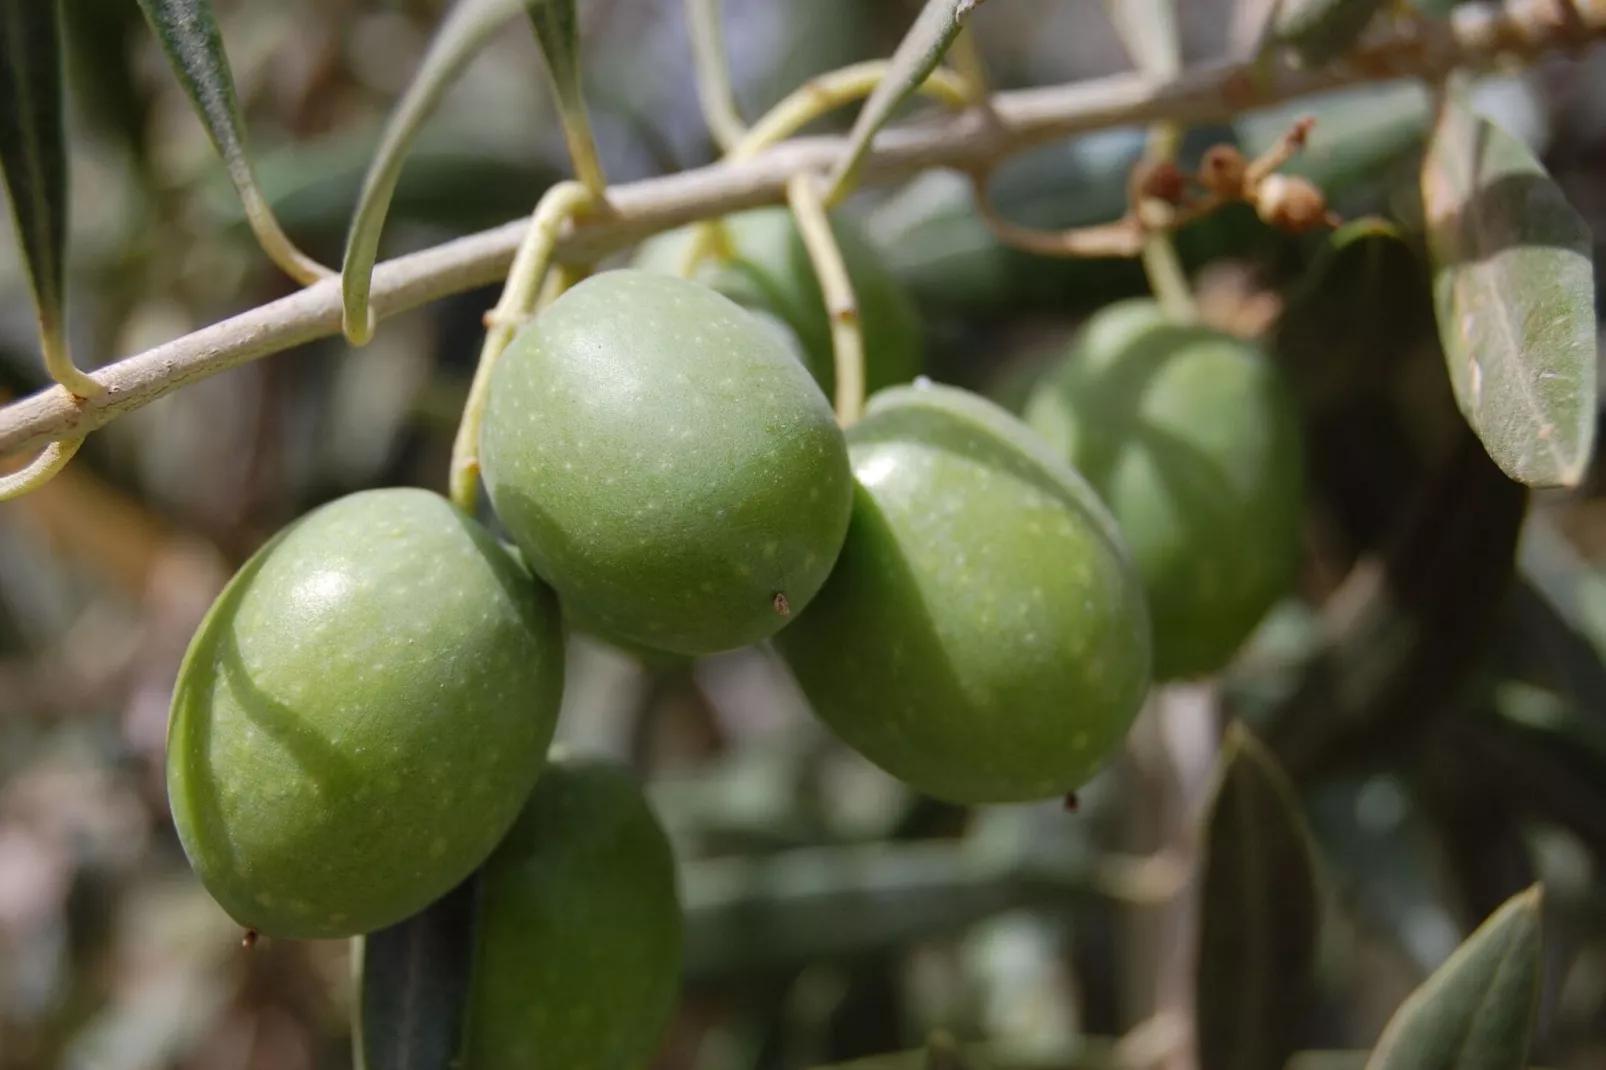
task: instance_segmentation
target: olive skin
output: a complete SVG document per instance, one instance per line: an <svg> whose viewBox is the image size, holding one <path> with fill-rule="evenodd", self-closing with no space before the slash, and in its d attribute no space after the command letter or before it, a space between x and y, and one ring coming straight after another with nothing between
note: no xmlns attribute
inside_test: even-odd
<svg viewBox="0 0 1606 1070"><path fill-rule="evenodd" d="M1293 581L1301 553L1301 506L1304 489L1301 430L1296 402L1279 369L1256 344L1208 327L1169 321L1155 301L1137 298L1108 306L1090 320L1057 367L1036 387L1025 409L1025 420L1094 486L1117 519L1144 580L1154 628L1156 679L1168 680L1206 675L1222 669Z"/></svg>
<svg viewBox="0 0 1606 1070"><path fill-rule="evenodd" d="M845 534L853 494L844 437L819 386L772 334L741 307L700 283L630 268L593 275L559 297L517 334L494 370L480 441L483 478L497 514L533 571L556 589L571 623L608 641L690 656L708 655L763 641L808 604L830 572Z"/></svg>
<svg viewBox="0 0 1606 1070"><path fill-rule="evenodd" d="M679 995L684 934L674 859L667 837L634 778L623 768L593 758L553 757L514 826L482 871L478 938L465 1033L465 1070L520 1070L537 1065L570 1070L640 1070L653 1056Z"/></svg>
<svg viewBox="0 0 1606 1070"><path fill-rule="evenodd" d="M712 255L700 264L695 277L748 308L770 315L792 331L806 363L828 397L835 397L835 363L830 319L822 289L792 212L786 207L768 206L731 214L724 221L735 257L725 262ZM864 345L866 393L910 381L921 373L925 341L923 324L915 304L863 230L854 222L836 213L831 222L855 295ZM667 273L677 273L692 236L691 227L655 235L639 248L634 266Z"/></svg>
<svg viewBox="0 0 1606 1070"><path fill-rule="evenodd" d="M845 742L889 774L925 794L960 805L1034 801L1073 791L1091 779L1130 728L1150 684L1150 628L1140 583L1115 526L1094 493L1016 418L986 399L952 387L922 384L891 389L875 396L848 435L856 486L854 515L836 571L813 604L773 641L818 716Z"/></svg>
<svg viewBox="0 0 1606 1070"><path fill-rule="evenodd" d="M312 511L271 539L233 576L195 634L179 671L168 729L166 779L172 813L183 850L209 893L238 923L269 936L300 939L343 938L383 928L417 912L458 884L487 858L515 818L542 768L556 722L564 675L562 624L555 598L504 552L489 533L438 495L415 488L388 488L354 493Z"/></svg>

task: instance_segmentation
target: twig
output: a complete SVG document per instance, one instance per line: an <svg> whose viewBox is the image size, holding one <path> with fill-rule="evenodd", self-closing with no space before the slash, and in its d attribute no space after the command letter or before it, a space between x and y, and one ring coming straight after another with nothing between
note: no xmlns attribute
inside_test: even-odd
<svg viewBox="0 0 1606 1070"><path fill-rule="evenodd" d="M724 47L721 20L721 0L685 0L686 21L693 54L699 100L710 134L722 151L730 151L744 136L746 128L734 96L727 54Z"/></svg>
<svg viewBox="0 0 1606 1070"><path fill-rule="evenodd" d="M831 227L831 222L814 174L804 172L793 177L788 186L788 200L825 299L830 320L836 379L834 406L839 424L845 428L858 421L864 406L864 348L858 305L846 264Z"/></svg>
<svg viewBox="0 0 1606 1070"><path fill-rule="evenodd" d="M939 166L971 172L1014 153L1072 134L1159 121L1200 124L1225 120L1248 110L1355 84L1418 77L1426 60L1420 37L1404 31L1382 36L1346 64L1305 71L1278 64L1258 89L1249 63L1220 63L1198 67L1166 83L1131 73L1093 81L1003 93L994 97L991 116L979 110L882 132L865 162L863 180L887 184ZM201 378L340 332L341 304L338 279L331 279L91 373L105 392L78 402L62 387L50 387L0 410L0 455L18 454L88 432ZM797 138L742 164L719 164L609 189L610 215L569 225L559 236L556 254L562 260L594 261L659 231L750 207L782 202L789 177L801 170L828 170L841 159L847 143L839 137ZM383 263L374 272L373 301L379 319L503 278L529 223L523 219ZM1469 69L1488 69L1510 55L1533 55L1606 37L1606 1L1592 0L1581 7L1581 30L1556 24L1550 0L1508 0L1500 9L1458 7L1447 25L1443 57Z"/></svg>
<svg viewBox="0 0 1606 1070"><path fill-rule="evenodd" d="M82 443L82 437L49 443L35 459L19 470L0 477L0 501L8 500L29 492L53 478L73 457Z"/></svg>

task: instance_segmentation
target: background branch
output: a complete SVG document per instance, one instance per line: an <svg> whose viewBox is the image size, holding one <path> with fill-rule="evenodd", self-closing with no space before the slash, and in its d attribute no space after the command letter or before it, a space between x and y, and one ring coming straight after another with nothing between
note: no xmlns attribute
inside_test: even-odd
<svg viewBox="0 0 1606 1070"><path fill-rule="evenodd" d="M1309 71L1279 63L1262 82L1248 63L1221 63L1197 67L1168 82L1132 73L1083 83L1001 93L990 108L886 130L864 162L862 182L893 183L929 168L948 167L968 172L1049 140L1101 129L1166 121L1187 125L1220 121L1256 108L1345 86L1429 75L1448 66L1485 70L1503 58L1583 46L1606 36L1606 0L1580 1L1577 24L1558 20L1551 0L1510 0L1496 7L1464 6L1436 30L1407 25L1378 38L1347 62ZM0 456L38 450L54 440L81 436L190 383L261 357L341 332L341 297L338 279L327 279L294 294L92 372L103 393L78 401L62 387L52 387L0 409ZM795 138L743 163L718 164L608 189L612 215L572 223L560 234L555 254L563 261L593 261L665 229L751 207L784 201L787 181L801 170L831 170L847 148L842 137ZM374 271L373 305L379 320L456 293L504 278L529 222L521 220L385 262Z"/></svg>

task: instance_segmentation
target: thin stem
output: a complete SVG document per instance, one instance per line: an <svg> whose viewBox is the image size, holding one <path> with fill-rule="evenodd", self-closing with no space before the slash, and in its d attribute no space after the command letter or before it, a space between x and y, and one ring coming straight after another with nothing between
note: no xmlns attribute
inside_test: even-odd
<svg viewBox="0 0 1606 1070"><path fill-rule="evenodd" d="M836 109L869 96L887 73L890 64L885 60L870 60L851 65L817 76L790 93L759 120L727 156L730 163L753 159L762 151L792 135L810 123ZM957 109L963 109L970 103L967 86L963 78L949 69L939 67L915 90Z"/></svg>
<svg viewBox="0 0 1606 1070"><path fill-rule="evenodd" d="M47 482L62 470L76 453L83 442L82 437L49 443L25 468L0 477L0 501L6 501L32 491Z"/></svg>
<svg viewBox="0 0 1606 1070"><path fill-rule="evenodd" d="M1178 322L1191 322L1198 317L1197 305L1189 282L1176 249L1172 230L1168 228L1147 232L1141 254L1142 264L1151 289L1164 312ZM1180 125L1171 122L1153 124L1149 130L1146 155L1151 163L1173 161L1180 146L1182 131ZM1134 204L1133 209L1141 214L1141 206Z"/></svg>
<svg viewBox="0 0 1606 1070"><path fill-rule="evenodd" d="M693 227L687 247L677 268L678 275L691 280L704 260L712 258L726 262L735 257L735 249L728 226L722 218L713 218Z"/></svg>
<svg viewBox="0 0 1606 1070"><path fill-rule="evenodd" d="M1145 234L1131 216L1109 223L1056 231L1045 231L1015 223L1003 217L991 199L985 175L973 175L972 180L973 202L979 217L996 238L1008 246L1040 256L1129 259L1140 255L1144 250Z"/></svg>
<svg viewBox="0 0 1606 1070"><path fill-rule="evenodd" d="M1243 111L1349 86L1419 78L1424 60L1419 38L1398 33L1380 35L1349 63L1307 70L1280 64L1261 92L1242 96L1250 65L1236 61L1202 65L1163 83L1130 72L1088 82L998 93L991 101L992 121L974 110L939 121L882 131L864 168L868 180L888 184L932 168L982 171L1017 152L1072 135L1169 119L1196 125L1231 118ZM341 295L338 280L327 280L94 371L89 377L106 389L91 397L77 398L65 387L48 388L0 408L0 456L38 451L54 440L79 437L197 380L341 332ZM813 137L790 141L740 164L726 162L609 189L607 214L576 221L561 234L556 254L568 261L593 261L663 230L757 206L783 202L789 177L803 170L827 170L843 159L848 145L843 138ZM502 279L530 224L519 221L387 261L375 269L372 297L376 316L382 319ZM1445 25L1446 41L1434 61L1476 71L1554 50L1575 50L1585 37L1554 24L1548 0L1508 0L1497 10L1471 4L1456 8ZM1606 5L1596 2L1580 13L1589 39L1606 38Z"/></svg>
<svg viewBox="0 0 1606 1070"><path fill-rule="evenodd" d="M607 181L596 146L588 113L582 101L577 99L572 105L563 110L561 123L568 150L578 182L597 199L603 197L607 187Z"/></svg>
<svg viewBox="0 0 1606 1070"><path fill-rule="evenodd" d="M850 276L830 223L816 175L805 172L795 176L788 182L788 200L822 289L830 318L835 368L835 406L838 422L844 428L856 423L863 411L865 399L863 339L858 308Z"/></svg>
<svg viewBox="0 0 1606 1070"><path fill-rule="evenodd" d="M966 23L960 30L950 46L947 57L965 85L969 103L983 103L989 93L989 80L983 59L975 42L970 26Z"/></svg>
<svg viewBox="0 0 1606 1070"><path fill-rule="evenodd" d="M535 311L540 290L547 275L561 227L576 214L597 204L594 194L579 181L565 181L551 187L538 204L518 250L499 301L486 318L487 331L455 440L450 464L449 497L464 513L473 514L477 503L479 471L479 437L495 365L516 332Z"/></svg>
<svg viewBox="0 0 1606 1070"><path fill-rule="evenodd" d="M49 376L77 399L85 399L103 393L103 386L88 374L76 366L68 349L63 331L57 323L41 314L39 334L44 362Z"/></svg>
<svg viewBox="0 0 1606 1070"><path fill-rule="evenodd" d="M334 277L337 273L303 253L285 234L269 206L254 186L242 189L242 206L248 223L259 245L269 258L292 278L303 285L310 285L328 278Z"/></svg>
<svg viewBox="0 0 1606 1070"><path fill-rule="evenodd" d="M723 44L721 0L685 0L686 17L696 72L699 101L710 133L723 153L731 151L747 132L736 102L730 76L728 57Z"/></svg>

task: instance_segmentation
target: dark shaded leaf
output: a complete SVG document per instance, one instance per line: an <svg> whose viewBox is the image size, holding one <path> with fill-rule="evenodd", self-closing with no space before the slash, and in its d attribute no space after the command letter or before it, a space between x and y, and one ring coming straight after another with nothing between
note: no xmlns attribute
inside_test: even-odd
<svg viewBox="0 0 1606 1070"><path fill-rule="evenodd" d="M481 884L477 873L418 915L359 939L355 951L359 973L354 1025L355 1065L363 1070L438 1070L454 1064L462 1048L472 977L474 943Z"/></svg>
<svg viewBox="0 0 1606 1070"><path fill-rule="evenodd" d="M1539 487L1575 486L1584 474L1593 446L1596 418L1597 345L1591 234L1587 225L1524 144L1470 109L1463 85L1448 88L1422 165L1421 183L1440 337L1459 406L1497 464L1514 479Z"/></svg>
<svg viewBox="0 0 1606 1070"><path fill-rule="evenodd" d="M63 124L63 79L56 3L37 0L0 0L0 99L0 156L20 248L27 266L41 332L47 349L60 337L63 326L68 165Z"/></svg>
<svg viewBox="0 0 1606 1070"><path fill-rule="evenodd" d="M835 202L843 191L850 189L864 158L880 128L936 68L971 14L985 0L928 0L891 58L887 73L866 101L849 133L847 150L830 175L828 202Z"/></svg>
<svg viewBox="0 0 1606 1070"><path fill-rule="evenodd" d="M74 96L91 120L111 131L128 148L133 165L142 169L147 166L148 117L152 95L136 76L132 59L133 41L143 34L143 21L137 7L122 0L60 0L68 58L68 74Z"/></svg>
<svg viewBox="0 0 1606 1070"><path fill-rule="evenodd" d="M1275 22L1277 39L1292 48L1303 62L1310 65L1322 65L1339 58L1351 49L1385 6L1387 0L1283 0Z"/></svg>
<svg viewBox="0 0 1606 1070"><path fill-rule="evenodd" d="M1199 1065L1217 1070L1280 1070L1297 1047L1297 1031L1309 997L1320 919L1316 869L1309 834L1293 788L1273 757L1240 723L1233 723L1223 748L1215 791L1208 810L1196 987Z"/></svg>
<svg viewBox="0 0 1606 1070"><path fill-rule="evenodd" d="M1481 925L1434 974L1411 995L1390 1020L1366 1065L1366 1070L1523 1070L1539 995L1541 949L1540 888L1536 885L1512 898Z"/></svg>
<svg viewBox="0 0 1606 1070"><path fill-rule="evenodd" d="M445 17L411 83L385 125L381 140L366 174L357 210L352 220L341 270L344 333L355 344L362 344L371 337L373 325L368 309L372 273L385 220L404 164L418 132L449 87L489 41L517 13L521 0L459 0Z"/></svg>
<svg viewBox="0 0 1606 1070"><path fill-rule="evenodd" d="M247 147L243 117L240 110L230 67L210 0L138 0L148 21L155 31L168 60L224 162L260 244L279 266L299 281L308 283L332 273L300 252L283 233L258 188Z"/></svg>

